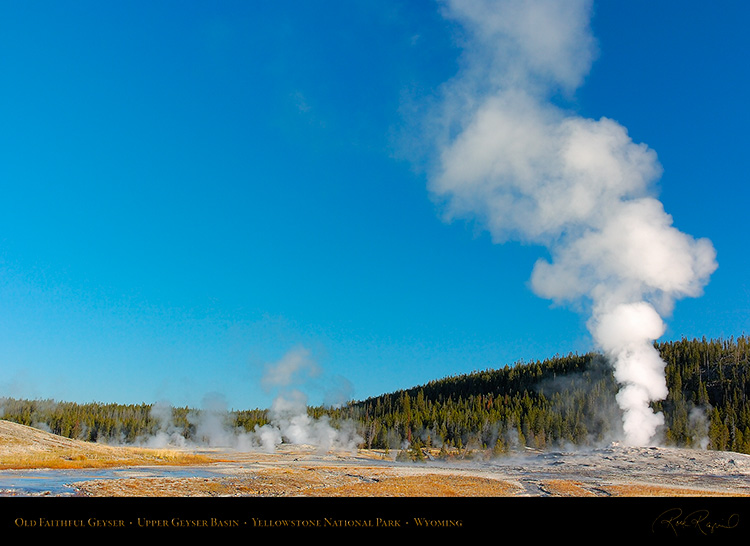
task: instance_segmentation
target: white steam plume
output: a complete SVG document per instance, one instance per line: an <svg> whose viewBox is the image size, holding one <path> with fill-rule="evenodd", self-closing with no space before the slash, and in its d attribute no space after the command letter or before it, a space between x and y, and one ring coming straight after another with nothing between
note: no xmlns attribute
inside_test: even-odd
<svg viewBox="0 0 750 546"><path fill-rule="evenodd" d="M356 432L355 427L348 423L342 423L337 427L333 427L326 416L314 419L307 413L307 396L299 389L291 386L304 379L306 375L316 375L319 371L317 364L312 360L307 349L300 347L291 350L277 362L267 366L263 382L265 387L279 390L269 410L269 423L255 429L254 433L264 450L273 451L277 446L285 441L289 443L312 445L324 452L333 448L353 450L363 441Z"/></svg>
<svg viewBox="0 0 750 546"><path fill-rule="evenodd" d="M641 445L652 442L663 419L649 405L667 395L663 364L652 343L665 332L662 317L669 314L676 298L699 296L716 266L713 244L678 231L654 194L654 184L663 171L653 150L632 141L624 127L610 119L588 120L555 106L551 99L569 97L583 81L597 52L589 27L591 0L446 0L444 15L461 23L467 34L461 72L445 86L440 108L432 119L439 155L430 180L430 191L445 202L447 219L466 217L478 219L497 243L512 239L546 246L552 261L540 259L531 273L531 287L537 295L563 303L585 303L590 309L589 329L597 345L611 358L620 390L617 399L622 410L626 443Z"/></svg>

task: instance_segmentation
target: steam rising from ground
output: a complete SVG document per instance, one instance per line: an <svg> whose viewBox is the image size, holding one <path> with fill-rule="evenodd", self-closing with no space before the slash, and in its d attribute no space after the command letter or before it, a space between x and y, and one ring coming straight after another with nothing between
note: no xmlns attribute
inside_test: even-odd
<svg viewBox="0 0 750 546"><path fill-rule="evenodd" d="M675 299L699 296L716 266L714 246L706 239L695 239L677 230L653 191L662 169L653 150L631 140L625 128L612 119L587 120L553 104L553 99L569 98L583 81L596 55L596 43L589 30L591 0L447 0L444 4L445 16L461 23L467 34L461 72L444 86L441 104L431 119L439 156L430 178L430 191L445 203L446 219L476 218L498 243L513 239L546 246L550 259L539 259L532 271L530 285L537 295L559 302L584 306L590 315L588 326L595 342L611 359L620 388L617 400L623 414L624 442L641 446L652 441L664 417L651 411L650 403L667 397L663 363L652 343L666 331L662 317L670 315Z"/></svg>
<svg viewBox="0 0 750 546"><path fill-rule="evenodd" d="M299 382L303 383L308 374L316 375L320 370L305 348L295 348L278 361L267 366L262 382L266 388L278 391L268 414L269 422L249 432L235 427L230 422L231 414L222 396L216 394L205 397L202 409L187 416L194 429L191 442L185 439L184 431L178 429L173 423L171 406L167 404L154 404L151 413L161 424L159 431L142 442L151 448L169 445L184 446L189 443L212 447L228 447L244 451L260 450L272 452L282 443L311 445L322 451L333 449L354 450L362 441L352 423L339 423L334 427L327 417L313 418L308 414L307 397L300 388L292 388Z"/></svg>
<svg viewBox="0 0 750 546"><path fill-rule="evenodd" d="M326 416L314 419L307 414L307 397L302 391L291 387L299 376L309 373L315 374L319 371L316 363L311 359L308 351L301 347L289 352L278 362L268 367L264 382L267 387L280 389L269 411L270 423L261 427L257 427L254 434L264 449L271 450L284 441L294 444L311 444L323 450L334 448L354 450L362 440L357 434L353 425L345 423L333 428Z"/></svg>

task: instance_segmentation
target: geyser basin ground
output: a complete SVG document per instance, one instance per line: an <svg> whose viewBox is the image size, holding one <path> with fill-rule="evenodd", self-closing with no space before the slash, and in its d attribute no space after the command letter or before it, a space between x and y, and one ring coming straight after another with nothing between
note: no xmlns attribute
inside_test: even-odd
<svg viewBox="0 0 750 546"><path fill-rule="evenodd" d="M484 460L429 460L423 463L395 462L393 455L375 451L320 453L310 446L283 445L276 453L236 452L217 450L203 451L213 462L196 466L166 467L153 466L105 471L56 471L69 486L45 490L39 485L55 477L54 471L0 471L0 483L6 494L27 495L67 495L113 497L210 497L214 496L323 497L518 497L541 496L578 497L685 496L750 496L750 456L736 453L668 448L634 448L616 445L591 450L535 452ZM34 488L25 487L19 480L23 475ZM7 487L10 477L16 479L14 487Z"/></svg>

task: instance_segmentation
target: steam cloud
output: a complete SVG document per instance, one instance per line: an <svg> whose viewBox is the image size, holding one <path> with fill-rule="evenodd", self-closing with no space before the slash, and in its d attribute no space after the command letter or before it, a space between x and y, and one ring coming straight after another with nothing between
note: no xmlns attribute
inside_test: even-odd
<svg viewBox="0 0 750 546"><path fill-rule="evenodd" d="M263 383L268 388L280 389L269 411L270 423L256 428L255 435L259 443L265 450L272 451L284 441L294 444L304 444L313 445L322 450L326 450L334 448L354 450L363 440L356 432L354 425L342 422L338 427L332 426L326 416L314 419L307 414L307 397L299 388L292 388L297 381L309 374L316 375L319 371L318 366L311 358L308 350L301 347L289 351L281 360L267 367Z"/></svg>
<svg viewBox="0 0 750 546"><path fill-rule="evenodd" d="M650 403L667 397L664 365L652 343L666 331L662 317L669 315L677 298L698 296L717 266L711 241L693 238L675 229L652 187L663 171L653 150L631 140L625 128L612 119L587 120L553 104L553 99L568 98L582 83L596 55L596 44L589 28L591 0L447 0L443 5L445 17L458 21L467 32L462 67L458 75L444 86L439 107L431 118L439 155L430 178L430 191L445 203L446 219L476 218L499 244L511 239L546 246L551 260L539 259L532 270L530 284L535 294L560 303L583 305L591 315L587 325L596 344L610 357L620 389L616 399L623 413L624 442L642 446L652 441L664 417L653 412Z"/></svg>
<svg viewBox="0 0 750 546"><path fill-rule="evenodd" d="M355 425L347 422L338 423L335 427L326 416L312 418L307 411L307 397L300 387L308 377L314 376L321 371L306 349L301 347L290 350L279 361L267 365L262 383L267 389L277 391L268 414L269 422L249 432L233 427L230 422L230 413L223 397L219 394L210 394L204 397L202 408L187 417L194 430L193 437L189 443L184 434L172 421L172 407L166 402L154 404L151 409L151 416L161 424L157 432L141 440L141 444L151 447L163 447L169 445L183 447L191 443L201 446L233 448L242 451L260 450L272 453L283 443L311 445L322 451L333 449L355 450L357 445L363 441L356 431Z"/></svg>

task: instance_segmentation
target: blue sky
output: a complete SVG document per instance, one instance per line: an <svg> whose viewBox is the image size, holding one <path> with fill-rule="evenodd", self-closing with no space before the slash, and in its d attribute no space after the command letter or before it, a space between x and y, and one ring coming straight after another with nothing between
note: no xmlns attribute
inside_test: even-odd
<svg viewBox="0 0 750 546"><path fill-rule="evenodd" d="M206 396L217 392L235 409L266 407L274 394L261 388L264 368L297 347L305 347L322 372L305 385L312 404L331 401L340 394L356 400L450 375L592 349L585 313L538 296L529 288L530 273L546 248L513 240L498 245L477 222L443 220L440 201L429 192L430 135L420 134L421 115L460 67L465 36L458 21L443 17L439 4L428 1L345 1L323 2L4 2L0 8L0 101L3 125L0 147L0 396L128 403L166 401L198 407ZM560 102L584 118L611 117L656 153L664 172L658 182L659 198L679 230L712 241L719 264L702 296L678 300L661 339L745 335L750 314L747 210L748 40L744 27L750 10L745 3L653 2L595 2L590 25L598 53L582 84Z"/></svg>

